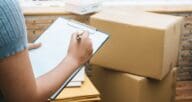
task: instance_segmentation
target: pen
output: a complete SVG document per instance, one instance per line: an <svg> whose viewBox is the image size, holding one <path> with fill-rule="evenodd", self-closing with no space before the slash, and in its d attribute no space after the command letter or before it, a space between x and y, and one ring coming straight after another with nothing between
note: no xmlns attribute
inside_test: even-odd
<svg viewBox="0 0 192 102"><path fill-rule="evenodd" d="M79 43L81 39L82 34L83 36L84 31L78 31L77 34L76 38Z"/></svg>

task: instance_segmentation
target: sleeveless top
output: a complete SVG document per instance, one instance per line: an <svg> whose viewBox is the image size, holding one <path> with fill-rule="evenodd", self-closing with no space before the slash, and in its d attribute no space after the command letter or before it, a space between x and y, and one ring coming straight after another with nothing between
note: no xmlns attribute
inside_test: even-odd
<svg viewBox="0 0 192 102"><path fill-rule="evenodd" d="M2 59L8 57L17 53L18 52L22 51L27 48L27 41L26 28L23 14L21 11L21 7L20 9L19 2L16 0L0 0L0 59ZM0 93L0 102L4 102L3 99L3 94Z"/></svg>

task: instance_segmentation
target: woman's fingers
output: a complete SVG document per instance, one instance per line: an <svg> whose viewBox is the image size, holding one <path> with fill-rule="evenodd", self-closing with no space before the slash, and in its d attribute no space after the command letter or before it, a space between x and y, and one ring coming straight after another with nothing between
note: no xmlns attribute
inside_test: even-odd
<svg viewBox="0 0 192 102"><path fill-rule="evenodd" d="M30 50L38 48L41 46L41 43L35 43L37 44L31 43L29 43L28 46L28 50Z"/></svg>
<svg viewBox="0 0 192 102"><path fill-rule="evenodd" d="M90 38L89 37L89 33L86 31L77 31L79 32L75 32L72 36L72 39L69 46L68 52L68 56L73 57L80 65L83 64L89 60L92 55L93 50L92 46L92 42Z"/></svg>

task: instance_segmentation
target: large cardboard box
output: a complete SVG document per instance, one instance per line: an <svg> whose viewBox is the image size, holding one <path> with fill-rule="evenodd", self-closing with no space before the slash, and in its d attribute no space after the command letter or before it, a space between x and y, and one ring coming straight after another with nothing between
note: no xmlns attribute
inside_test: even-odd
<svg viewBox="0 0 192 102"><path fill-rule="evenodd" d="M88 74L91 74L90 78L93 82L96 87L100 92L101 96L101 102L175 102L175 93L176 87L175 89L176 83L176 68L175 68L162 80L161 81L152 79L147 79L147 78L134 75L120 72L118 72L103 68L97 66L93 66L90 68L92 68L91 72Z"/></svg>
<svg viewBox="0 0 192 102"><path fill-rule="evenodd" d="M91 15L90 24L94 26L100 30L110 34L110 38L97 54L93 58L90 63L102 66L112 69L144 76L162 80L164 77L176 64L178 54L178 50L180 37L180 24L183 18L173 16L158 14L151 13L147 12L131 11L115 11L105 10L92 16Z"/></svg>

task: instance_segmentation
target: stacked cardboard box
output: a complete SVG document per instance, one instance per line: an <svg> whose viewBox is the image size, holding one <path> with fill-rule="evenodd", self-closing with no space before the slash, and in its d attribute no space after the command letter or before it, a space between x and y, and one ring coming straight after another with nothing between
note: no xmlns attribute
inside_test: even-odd
<svg viewBox="0 0 192 102"><path fill-rule="evenodd" d="M137 11L131 11L105 10L90 17L90 24L103 31L110 34L110 39L106 43L94 57L91 61L91 64L99 66L103 66L98 68L89 67L93 69L90 71L92 80L101 93L101 97L103 102L173 102L174 100L173 96L175 96L175 75L176 69L172 69L177 65L179 47L180 39L180 24L183 18L179 17L152 13ZM99 71L94 71L94 69L99 69Z"/></svg>
<svg viewBox="0 0 192 102"><path fill-rule="evenodd" d="M101 101L104 102L174 102L175 96L176 76L176 68L172 69L171 71L165 79L161 81L156 80L148 79L144 77L134 75L126 73L122 73L120 72L114 71L104 68L97 66L93 65L89 67L92 69L90 73L91 76L90 77L93 82L100 92L101 94Z"/></svg>
<svg viewBox="0 0 192 102"><path fill-rule="evenodd" d="M127 72L131 73L161 80L170 70L172 68L175 66L178 59L178 55L180 36L180 23L183 18L173 16L157 14L145 12L119 11L112 11L106 10L95 15L91 16L90 24L101 30L110 34L110 38L107 42L101 49L93 58L90 63L98 65L108 68L120 71Z"/></svg>
<svg viewBox="0 0 192 102"><path fill-rule="evenodd" d="M87 76L86 75L85 81L81 87L75 87L65 88L59 95L56 99L56 100L50 102L98 102L100 99L99 93L95 87L91 82Z"/></svg>

